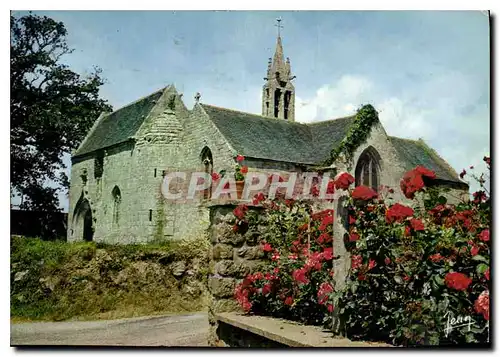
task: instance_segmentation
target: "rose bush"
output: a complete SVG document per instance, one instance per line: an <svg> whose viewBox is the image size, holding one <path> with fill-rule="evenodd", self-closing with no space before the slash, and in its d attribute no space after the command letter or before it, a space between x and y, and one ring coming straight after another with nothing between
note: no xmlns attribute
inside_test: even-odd
<svg viewBox="0 0 500 357"><path fill-rule="evenodd" d="M332 250L334 210L313 211L313 202L286 200L267 200L262 194L256 195L253 203L262 205L264 210L260 212L249 210L243 205L235 209L236 220L235 231L256 229L258 225L265 224L265 232L259 231L263 250L269 262L265 270L249 276L236 287L235 296L245 311L296 320L306 323L331 325L334 309L344 327L347 337L355 339L385 341L398 345L438 345L487 342L489 336L490 236L491 209L488 190L484 186L484 174L477 178L482 189L472 195L474 199L451 205L433 183L436 174L423 167L417 167L404 175L400 187L404 196L414 201L412 207L402 203L388 204L395 189L384 187L377 192L370 188L361 186L353 188L354 179L347 173L340 174L332 185L339 190L347 190L349 198L344 202L348 213L345 218L348 231L342 239L351 256L351 267L344 287L337 290L333 282L333 260L338 258ZM473 325L446 329L449 318L472 318ZM485 158L488 168L490 164L489 158Z"/></svg>

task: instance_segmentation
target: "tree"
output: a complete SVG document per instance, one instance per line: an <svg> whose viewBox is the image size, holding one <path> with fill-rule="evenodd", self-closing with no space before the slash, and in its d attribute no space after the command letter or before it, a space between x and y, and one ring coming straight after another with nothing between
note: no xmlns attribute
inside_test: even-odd
<svg viewBox="0 0 500 357"><path fill-rule="evenodd" d="M30 14L22 17L11 16L11 184L11 195L21 194L23 198L21 206L25 208L44 210L58 210L57 190L69 188L69 180L64 171L63 155L78 147L88 131L101 112L112 110L111 106L104 100L99 97L99 89L105 81L100 77L101 70L95 66L89 75L82 77L60 61L63 56L72 52L66 42L67 31L63 23L44 16ZM61 188L55 189L46 186L49 181L56 182Z"/></svg>

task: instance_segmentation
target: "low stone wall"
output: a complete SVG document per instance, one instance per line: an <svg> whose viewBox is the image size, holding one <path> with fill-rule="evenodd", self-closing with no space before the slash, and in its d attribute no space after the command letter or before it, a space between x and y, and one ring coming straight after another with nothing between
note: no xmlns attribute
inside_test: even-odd
<svg viewBox="0 0 500 357"><path fill-rule="evenodd" d="M295 322L263 316L248 316L237 313L222 313L214 315L218 323L217 333L218 339L217 346L231 347L254 348L315 347L313 348L366 347L394 347L388 344L357 341L352 341L342 337L333 337L331 331L327 331L318 326L306 326Z"/></svg>

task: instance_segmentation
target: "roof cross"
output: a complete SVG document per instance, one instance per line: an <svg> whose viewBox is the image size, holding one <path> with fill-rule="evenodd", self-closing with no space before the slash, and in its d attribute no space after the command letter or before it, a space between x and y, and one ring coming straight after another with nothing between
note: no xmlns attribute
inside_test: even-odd
<svg viewBox="0 0 500 357"><path fill-rule="evenodd" d="M277 23L275 26L278 28L278 38L280 35L280 29L284 28L283 27L281 24L282 19L280 18L282 17L276 19Z"/></svg>

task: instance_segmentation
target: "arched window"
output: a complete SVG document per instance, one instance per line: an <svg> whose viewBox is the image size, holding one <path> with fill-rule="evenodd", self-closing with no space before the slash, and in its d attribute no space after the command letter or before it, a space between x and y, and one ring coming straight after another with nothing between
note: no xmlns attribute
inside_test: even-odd
<svg viewBox="0 0 500 357"><path fill-rule="evenodd" d="M204 172L209 174L210 176L213 172L213 160L211 150L207 147L205 146L202 150L200 156L203 167ZM203 198L208 200L211 196L211 186L203 191Z"/></svg>
<svg viewBox="0 0 500 357"><path fill-rule="evenodd" d="M113 212L112 221L114 226L118 226L119 218L119 211L121 200L121 194L120 189L116 186L115 186L112 191L113 203Z"/></svg>
<svg viewBox="0 0 500 357"><path fill-rule="evenodd" d="M370 187L376 191L378 191L379 184L380 180L380 157L377 151L373 147L369 147L361 154L358 160L356 167L355 174L356 186L364 185Z"/></svg>

